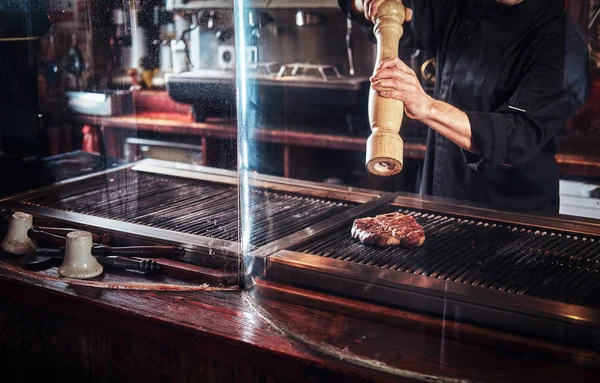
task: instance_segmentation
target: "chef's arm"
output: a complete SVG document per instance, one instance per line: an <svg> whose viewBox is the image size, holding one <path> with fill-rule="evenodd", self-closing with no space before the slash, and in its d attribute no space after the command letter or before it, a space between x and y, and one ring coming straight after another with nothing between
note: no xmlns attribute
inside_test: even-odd
<svg viewBox="0 0 600 383"><path fill-rule="evenodd" d="M477 148L473 138L471 123L467 114L455 107L447 103L430 98L430 103L426 106L424 114L418 119L429 127L450 140L462 148L473 153L478 153Z"/></svg>
<svg viewBox="0 0 600 383"><path fill-rule="evenodd" d="M471 123L466 113L447 103L433 99L424 91L418 78L413 70L397 58L391 58L383 61L376 70L374 75L371 79L373 89L379 92L381 96L400 100L404 102L406 113L409 117L420 121L449 139L465 150L476 153L477 149L473 137Z"/></svg>
<svg viewBox="0 0 600 383"><path fill-rule="evenodd" d="M527 161L545 151L550 155L556 150L547 144L556 137L567 122L584 103L587 89L587 46L579 36L571 33L548 37L512 95L501 105L491 112L461 111L446 103L433 99L425 93L413 71L398 59L389 59L382 62L371 79L372 87L383 97L393 98L404 102L407 115L423 122L464 149L466 164L479 170L516 165Z"/></svg>

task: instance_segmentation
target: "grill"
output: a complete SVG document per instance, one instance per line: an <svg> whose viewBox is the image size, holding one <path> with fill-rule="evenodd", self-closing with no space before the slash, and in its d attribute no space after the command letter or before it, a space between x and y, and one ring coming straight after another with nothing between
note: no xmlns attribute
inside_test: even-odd
<svg viewBox="0 0 600 383"><path fill-rule="evenodd" d="M358 189L351 189L257 175L249 178L252 249L245 264L250 275L327 292L493 327L581 346L594 348L600 336L600 225L590 222L498 212L476 207L460 206L444 200L430 200ZM174 244L187 248L184 261L233 271L239 268L239 221L237 174L221 170L148 160L51 186L1 201L0 207L28 212L38 219L97 230L105 230L124 243L131 241ZM351 221L362 216L386 212L397 211L412 215L424 226L427 237L425 244L417 249L368 247L350 237Z"/></svg>
<svg viewBox="0 0 600 383"><path fill-rule="evenodd" d="M460 218L461 217L406 210L401 213L413 215L424 227L427 237L425 244L416 250L397 247L381 249L363 245L350 236L351 224L346 225L319 239L292 249L299 252L375 267L450 281L572 304L594 307L600 307L600 237L580 236L513 225Z"/></svg>
<svg viewBox="0 0 600 383"><path fill-rule="evenodd" d="M238 242L238 189L234 186L205 181L138 172L127 169L106 176L96 177L56 193L49 193L22 201L31 204L67 211L189 234ZM296 194L253 188L251 201L252 223L251 243L256 246L262 246L357 205L350 202L304 196Z"/></svg>

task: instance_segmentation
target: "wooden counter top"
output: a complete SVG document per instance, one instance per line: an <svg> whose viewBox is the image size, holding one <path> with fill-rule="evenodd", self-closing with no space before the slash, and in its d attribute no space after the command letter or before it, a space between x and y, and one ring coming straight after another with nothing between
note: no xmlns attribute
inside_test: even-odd
<svg viewBox="0 0 600 383"><path fill-rule="evenodd" d="M193 121L191 115L176 113L162 113L145 111L135 115L112 117L99 117L75 115L74 118L78 123L102 126L106 128L131 129L166 133L196 135L206 137L229 139L237 138L237 133L234 122L222 119L213 119L201 123ZM597 148L600 143L600 136L589 134L575 134L562 140L556 158L562 175L571 175L600 177L600 152ZM260 141L288 145L365 152L366 138L343 135L324 134L303 132L299 130L270 128L262 128L256 130L253 138ZM424 158L426 146L422 144L405 142L405 157L409 158L420 159Z"/></svg>
<svg viewBox="0 0 600 383"><path fill-rule="evenodd" d="M211 119L204 122L194 122L190 116L177 113L144 112L136 115L113 117L98 117L79 115L74 115L74 120L80 124L96 125L111 128L141 130L175 134L184 134L229 139L237 137L237 131L234 121L223 119ZM291 145L354 151L365 151L366 138L341 135L310 133L289 129L260 128L255 131L254 139L265 142ZM415 158L424 158L425 145L406 143L405 148L405 155Z"/></svg>
<svg viewBox="0 0 600 383"><path fill-rule="evenodd" d="M400 320L396 326L277 300L263 301L262 307L298 329L303 334L310 333L317 344L334 344L348 353L386 362L399 377L349 363L342 356L334 357L324 355L280 331L254 309L246 294L238 291L177 292L110 290L71 285L59 280L53 281L0 267L0 343L19 350L24 348L81 368L84 375L90 371L98 382L117 377L117 381L189 381L222 382L286 381L290 382L417 381L455 382L461 381L513 382L538 381L551 382L574 381L599 381L600 370L573 366L526 351L517 345L514 352L499 351L493 342L484 347L438 335L459 329L450 323L409 313L403 316L417 322L420 326L403 326ZM591 353L575 351L569 358L570 362L585 363ZM560 347L548 351L547 355L562 354Z"/></svg>

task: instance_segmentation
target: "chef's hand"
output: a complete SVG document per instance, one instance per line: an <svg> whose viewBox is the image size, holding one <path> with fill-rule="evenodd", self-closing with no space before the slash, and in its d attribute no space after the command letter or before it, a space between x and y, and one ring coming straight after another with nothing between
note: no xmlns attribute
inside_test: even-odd
<svg viewBox="0 0 600 383"><path fill-rule="evenodd" d="M373 88L381 97L395 99L404 102L406 112L407 116L414 119L421 120L427 115L434 100L424 91L418 78L413 70L397 58L388 58L381 62L370 79Z"/></svg>
<svg viewBox="0 0 600 383"><path fill-rule="evenodd" d="M388 1L395 1L399 3L402 1L400 0L354 0L352 6L355 12L363 13L367 20L372 20L372 18L376 13L376 12L383 2ZM405 21L408 22L412 19L413 13L410 8L405 7Z"/></svg>

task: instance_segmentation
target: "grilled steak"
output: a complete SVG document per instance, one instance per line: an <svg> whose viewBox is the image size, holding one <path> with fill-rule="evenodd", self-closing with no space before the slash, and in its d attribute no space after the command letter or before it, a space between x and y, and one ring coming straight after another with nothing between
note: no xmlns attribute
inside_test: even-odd
<svg viewBox="0 0 600 383"><path fill-rule="evenodd" d="M396 213L388 213L390 214L379 215L374 218L369 217L355 220L351 232L352 236L363 244L384 247L401 245L410 248L421 246L425 240L425 234L422 226L417 223L413 216Z"/></svg>
<svg viewBox="0 0 600 383"><path fill-rule="evenodd" d="M362 243L366 245L370 245L382 247L393 246L400 245L401 241L393 236L391 233L386 231L383 226L380 225L375 218L367 218L355 219L352 229L352 236L357 239Z"/></svg>

